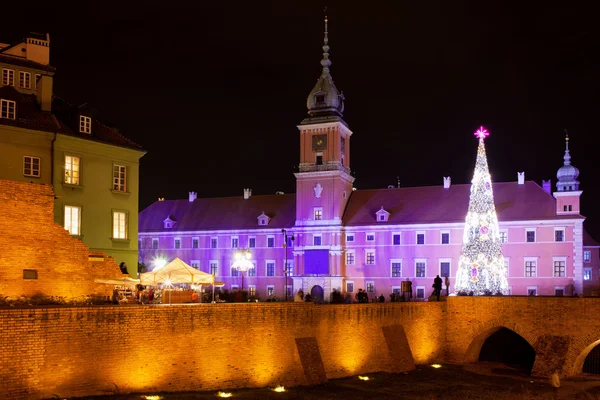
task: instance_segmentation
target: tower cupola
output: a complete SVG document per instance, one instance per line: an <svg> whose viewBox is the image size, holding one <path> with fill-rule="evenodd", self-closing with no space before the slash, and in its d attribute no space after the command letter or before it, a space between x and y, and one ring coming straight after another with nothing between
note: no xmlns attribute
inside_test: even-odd
<svg viewBox="0 0 600 400"><path fill-rule="evenodd" d="M566 145L565 154L563 158L564 162L563 166L558 169L557 174L557 191L561 192L570 191L575 191L579 190L579 183L580 183L577 179L579 175L579 170L571 164L571 157L569 151L569 139L568 134L565 129L565 137Z"/></svg>
<svg viewBox="0 0 600 400"><path fill-rule="evenodd" d="M310 117L342 117L344 109L344 97L343 93L339 92L335 85L330 72L331 62L329 58L328 31L328 19L326 13L324 21L325 25L323 52L323 58L320 62L322 66L322 72L315 86L314 86L307 99L307 106Z"/></svg>

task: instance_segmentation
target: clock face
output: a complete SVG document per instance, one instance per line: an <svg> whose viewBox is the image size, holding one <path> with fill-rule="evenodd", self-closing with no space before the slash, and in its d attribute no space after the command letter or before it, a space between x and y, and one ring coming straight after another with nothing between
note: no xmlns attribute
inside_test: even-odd
<svg viewBox="0 0 600 400"><path fill-rule="evenodd" d="M312 136L312 147L313 151L321 151L326 149L327 145L327 135L316 135Z"/></svg>

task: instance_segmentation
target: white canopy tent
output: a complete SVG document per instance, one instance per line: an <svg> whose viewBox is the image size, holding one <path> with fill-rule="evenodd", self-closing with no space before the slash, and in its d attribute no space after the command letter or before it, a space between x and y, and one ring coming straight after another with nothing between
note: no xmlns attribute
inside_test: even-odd
<svg viewBox="0 0 600 400"><path fill-rule="evenodd" d="M205 272L200 271L190 266L179 258L175 258L174 260L162 267L140 275L140 283L143 285L156 285L160 283L167 284L171 284L184 283L200 285L201 284L208 284L213 285L213 302L214 300L214 287L215 283L214 276Z"/></svg>

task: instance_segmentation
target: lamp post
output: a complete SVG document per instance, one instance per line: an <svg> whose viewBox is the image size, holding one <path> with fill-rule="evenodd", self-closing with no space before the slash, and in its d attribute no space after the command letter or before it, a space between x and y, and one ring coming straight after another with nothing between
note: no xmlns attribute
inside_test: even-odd
<svg viewBox="0 0 600 400"><path fill-rule="evenodd" d="M249 249L241 249L236 251L234 255L235 260L236 260L233 264L233 268L242 273L241 289L243 293L244 287L244 272L248 271L251 268L253 268L253 264L249 261L251 257L251 253Z"/></svg>
<svg viewBox="0 0 600 400"><path fill-rule="evenodd" d="M287 246L288 242L288 235L286 229L282 229L282 233L284 238L284 241L283 245L285 257L284 267L285 285L284 283L285 296L285 300L287 303L288 299L288 292L287 288L288 284L288 275L289 271L288 262L287 256L288 256ZM293 242L294 240L294 235L292 234L289 239Z"/></svg>

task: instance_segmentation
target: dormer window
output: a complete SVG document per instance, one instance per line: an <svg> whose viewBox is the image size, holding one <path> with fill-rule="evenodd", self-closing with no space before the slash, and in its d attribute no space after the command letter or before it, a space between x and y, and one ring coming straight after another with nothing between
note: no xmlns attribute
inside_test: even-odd
<svg viewBox="0 0 600 400"><path fill-rule="evenodd" d="M265 226L269 224L270 220L270 219L263 211L261 215L257 217L259 226Z"/></svg>
<svg viewBox="0 0 600 400"><path fill-rule="evenodd" d="M16 102L14 101L2 99L0 101L0 118L12 119L16 119Z"/></svg>
<svg viewBox="0 0 600 400"><path fill-rule="evenodd" d="M390 213L383 208L383 205L380 210L376 212L376 218L377 222L388 222L390 214Z"/></svg>
<svg viewBox="0 0 600 400"><path fill-rule="evenodd" d="M79 124L79 132L82 133L91 134L91 118L86 116L80 115Z"/></svg>
<svg viewBox="0 0 600 400"><path fill-rule="evenodd" d="M163 220L163 224L165 229L169 229L173 228L176 223L176 220L171 216L170 216Z"/></svg>
<svg viewBox="0 0 600 400"><path fill-rule="evenodd" d="M316 95L315 98L317 104L321 104L325 103L325 95Z"/></svg>

